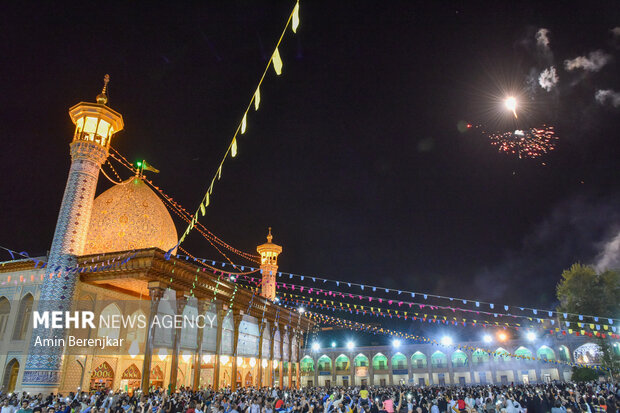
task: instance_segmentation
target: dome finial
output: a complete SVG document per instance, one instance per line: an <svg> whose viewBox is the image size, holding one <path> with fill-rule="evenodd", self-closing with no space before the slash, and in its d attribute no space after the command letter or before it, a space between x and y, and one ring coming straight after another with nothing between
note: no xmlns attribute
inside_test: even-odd
<svg viewBox="0 0 620 413"><path fill-rule="evenodd" d="M108 99L106 93L108 84L110 79L109 74L104 75L104 85L102 89L102 92L98 95L96 99L98 104L107 104Z"/></svg>
<svg viewBox="0 0 620 413"><path fill-rule="evenodd" d="M273 238L272 234L271 233L271 227L269 227L269 232L267 237L268 243L271 243Z"/></svg>

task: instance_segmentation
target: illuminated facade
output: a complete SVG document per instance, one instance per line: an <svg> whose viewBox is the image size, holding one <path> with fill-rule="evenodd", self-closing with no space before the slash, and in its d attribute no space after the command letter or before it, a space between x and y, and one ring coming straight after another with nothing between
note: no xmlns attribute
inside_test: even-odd
<svg viewBox="0 0 620 413"><path fill-rule="evenodd" d="M359 347L351 349L343 348L329 348L306 351L301 361L301 386L335 386L410 384L415 385L447 385L494 384L525 383L558 380L569 380L571 376L571 367L566 364L554 362L573 362L595 365L600 363L600 352L597 345L583 337L565 337L560 338L546 337L533 341L508 340L492 346L487 343L470 342L461 344L474 348L479 347L495 349L492 355L482 351L465 352L448 347L426 344L401 345L397 348L390 346ZM507 353L529 357L533 356L550 362L525 360L509 357ZM620 356L620 342L612 342L612 349Z"/></svg>
<svg viewBox="0 0 620 413"><path fill-rule="evenodd" d="M100 167L106 160L113 135L124 128L121 115L108 107L105 86L96 103L80 103L70 109L69 114L75 125L73 140L70 145L72 161L49 256L31 260L17 260L0 263L0 386L6 391L50 392L100 388L148 391L154 387L176 389L182 386L197 388L253 385L298 386L300 370L298 365L303 339L312 322L298 313L276 305L268 298L238 285L198 262L166 255L177 243L176 228L164 204L138 175L112 187L94 198ZM123 325L119 328L98 325L95 329L32 329L32 313L36 310L81 310L109 316L140 315L149 319L144 328ZM36 337L55 339L92 339L110 337L124 341L122 345L104 348L93 347L51 348L37 345ZM188 328L153 326L151 321L162 315L178 316L203 315L210 323ZM278 255L283 249L272 243L270 233L266 245L271 255L261 266L262 273L274 283ZM38 262L48 262L43 269Z"/></svg>

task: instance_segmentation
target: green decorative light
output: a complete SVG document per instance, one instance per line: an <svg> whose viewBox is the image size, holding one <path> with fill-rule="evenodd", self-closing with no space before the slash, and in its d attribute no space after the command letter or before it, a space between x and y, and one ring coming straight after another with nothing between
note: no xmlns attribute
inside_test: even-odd
<svg viewBox="0 0 620 413"><path fill-rule="evenodd" d="M143 162L140 161L136 162L137 167L142 167L142 163Z"/></svg>

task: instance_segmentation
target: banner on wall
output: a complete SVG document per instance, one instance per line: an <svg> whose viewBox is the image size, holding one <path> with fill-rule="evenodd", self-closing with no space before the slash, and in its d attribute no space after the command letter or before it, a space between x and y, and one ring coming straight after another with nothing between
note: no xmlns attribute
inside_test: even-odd
<svg viewBox="0 0 620 413"><path fill-rule="evenodd" d="M356 377L363 377L368 376L368 367L364 366L358 366L357 368L356 366L355 373Z"/></svg>

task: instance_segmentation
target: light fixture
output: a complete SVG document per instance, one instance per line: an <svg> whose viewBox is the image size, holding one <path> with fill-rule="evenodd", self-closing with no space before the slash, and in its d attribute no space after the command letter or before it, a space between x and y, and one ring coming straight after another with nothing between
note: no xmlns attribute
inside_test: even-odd
<svg viewBox="0 0 620 413"><path fill-rule="evenodd" d="M487 334L488 335L484 335L483 340L486 343L491 343L493 341L491 336Z"/></svg>
<svg viewBox="0 0 620 413"><path fill-rule="evenodd" d="M190 359L191 358L191 354L188 352L183 352L182 359L186 364Z"/></svg>
<svg viewBox="0 0 620 413"><path fill-rule="evenodd" d="M303 307L299 307L298 309L299 313L303 314L305 312L305 308Z"/></svg>
<svg viewBox="0 0 620 413"><path fill-rule="evenodd" d="M400 340L398 339L394 339L392 343L395 348L399 348L401 344Z"/></svg>
<svg viewBox="0 0 620 413"><path fill-rule="evenodd" d="M244 362L243 358L241 357L237 357L237 366L242 367Z"/></svg>
<svg viewBox="0 0 620 413"><path fill-rule="evenodd" d="M320 350L320 344L318 342L314 342L312 345L312 350L315 351L315 352Z"/></svg>
<svg viewBox="0 0 620 413"><path fill-rule="evenodd" d="M500 332L498 335L498 339L501 341L505 341L507 340L507 336L506 333Z"/></svg>
<svg viewBox="0 0 620 413"><path fill-rule="evenodd" d="M261 364L263 368L267 368L268 364L268 361L265 359L263 359L261 363Z"/></svg>
<svg viewBox="0 0 620 413"><path fill-rule="evenodd" d="M228 362L230 358L228 356L224 355L220 357L221 364L226 365Z"/></svg>
<svg viewBox="0 0 620 413"><path fill-rule="evenodd" d="M527 332L526 337L529 340L527 341L532 341L536 340L536 335L535 333L530 331L531 332Z"/></svg>
<svg viewBox="0 0 620 413"><path fill-rule="evenodd" d="M441 344L445 346L449 346L453 344L453 340L452 338L448 336L445 336L441 338Z"/></svg>
<svg viewBox="0 0 620 413"><path fill-rule="evenodd" d="M331 347L334 348L336 347L336 342L334 341L331 342Z"/></svg>
<svg viewBox="0 0 620 413"><path fill-rule="evenodd" d="M278 366L278 360L274 360L273 363L273 367L275 370Z"/></svg>
<svg viewBox="0 0 620 413"><path fill-rule="evenodd" d="M206 364L210 363L211 359L211 355L203 355L202 359L205 364Z"/></svg>
<svg viewBox="0 0 620 413"><path fill-rule="evenodd" d="M354 342L350 341L348 341L346 345L349 350L353 349L355 346Z"/></svg>
<svg viewBox="0 0 620 413"><path fill-rule="evenodd" d="M164 361L166 359L167 355L167 350L164 348L160 348L158 352L158 359L159 357L160 361Z"/></svg>
<svg viewBox="0 0 620 413"><path fill-rule="evenodd" d="M249 363L250 367L252 367L253 368L256 364L257 362L255 358L253 356L251 359L250 357Z"/></svg>

